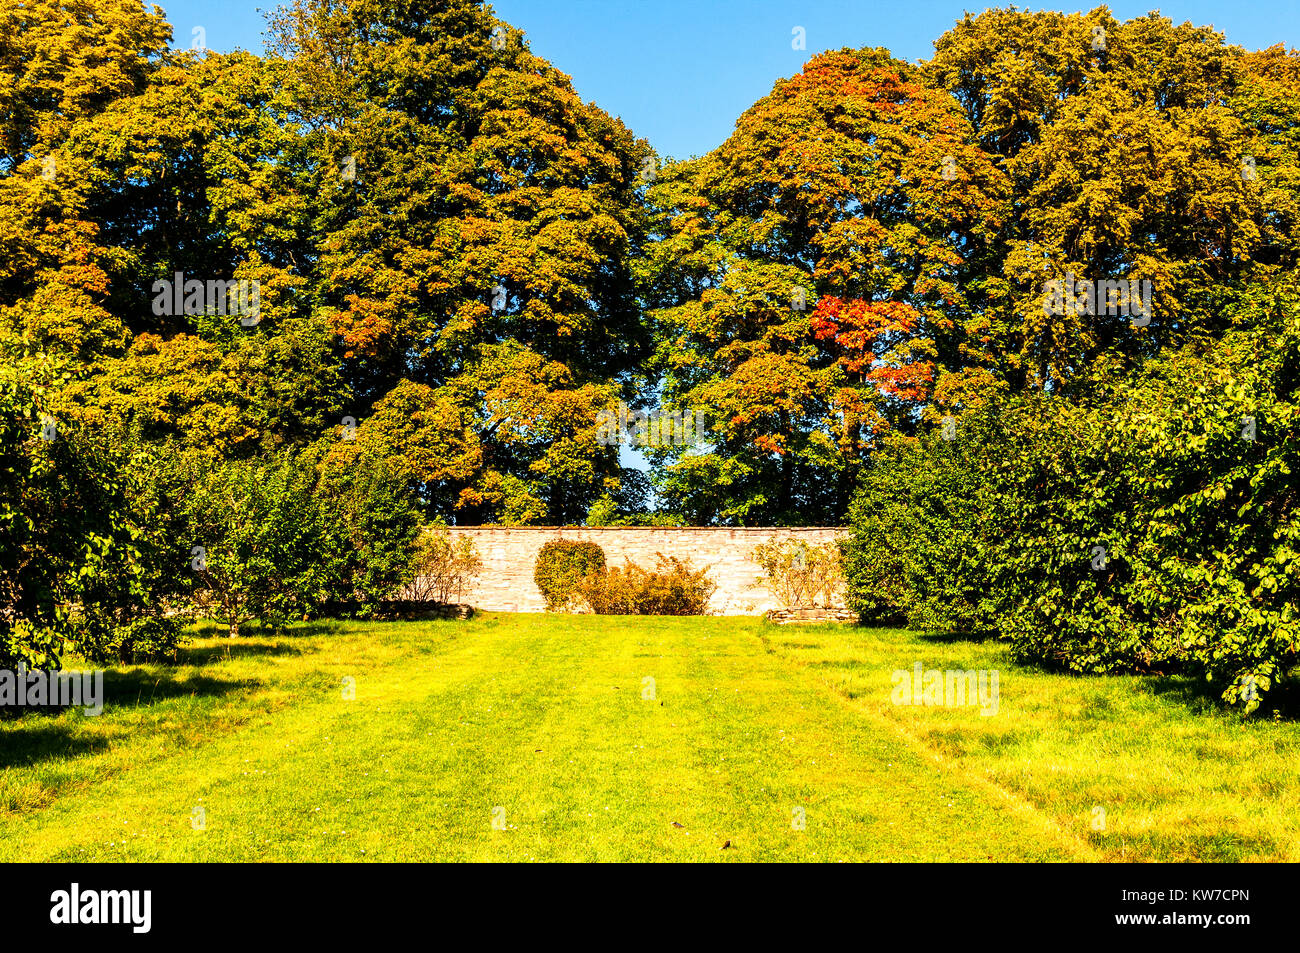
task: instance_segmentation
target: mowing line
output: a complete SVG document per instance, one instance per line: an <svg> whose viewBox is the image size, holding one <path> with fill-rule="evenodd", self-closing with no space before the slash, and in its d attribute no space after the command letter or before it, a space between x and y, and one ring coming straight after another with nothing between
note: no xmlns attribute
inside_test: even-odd
<svg viewBox="0 0 1300 953"><path fill-rule="evenodd" d="M950 776L959 779L959 783L993 794L1005 802L1015 814L1026 818L1083 860L1089 862L1101 862L1106 858L1077 835L1062 827L1056 819L1032 802L988 779L964 771L890 717L865 705L857 705L825 677L814 674L811 679L854 713L865 715L876 724L886 726L899 736L917 753L936 763ZM757 636L767 652L807 672L809 668L808 664L776 650L765 633L758 629Z"/></svg>

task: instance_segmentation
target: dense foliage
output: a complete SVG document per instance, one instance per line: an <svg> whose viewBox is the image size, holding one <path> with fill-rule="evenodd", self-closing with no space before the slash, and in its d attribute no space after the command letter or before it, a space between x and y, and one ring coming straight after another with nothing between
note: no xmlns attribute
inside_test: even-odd
<svg viewBox="0 0 1300 953"><path fill-rule="evenodd" d="M1178 26L1154 13L1121 24L1101 6L1086 15L997 9L966 18L937 41L933 59L912 65L879 50L843 50L819 54L742 116L731 139L706 156L666 168L649 194L655 232L641 268L666 399L672 406L706 408L717 422L707 447L657 449L663 497L695 522L826 525L842 520L860 472L886 433L905 433L986 400L1043 392L1073 397L1086 391L1098 365L1122 376L1165 349L1226 331L1225 305L1242 291L1298 264L1300 56L1277 49L1248 54L1208 27ZM1068 278L1147 283L1153 319L1137 322L1107 306L1045 312L1044 285Z"/></svg>
<svg viewBox="0 0 1300 953"><path fill-rule="evenodd" d="M963 415L952 430L893 440L876 453L852 512L853 534L846 548L851 602L867 618L899 620L924 628L996 633L1010 640L1022 656L1082 672L1195 670L1211 680L1226 700L1254 711L1267 691L1293 677L1300 662L1300 554L1295 472L1300 465L1300 290L1289 281L1243 305L1233 315L1242 326L1215 342L1184 346L1125 378L1103 374L1086 401L1041 394Z"/></svg>
<svg viewBox="0 0 1300 953"><path fill-rule="evenodd" d="M569 607L578 590L580 582L586 577L604 570L606 563L605 553L597 543L587 541L559 539L546 541L540 549L534 563L534 582L541 593L549 610L558 611Z"/></svg>
<svg viewBox="0 0 1300 953"><path fill-rule="evenodd" d="M0 599L0 668L23 663L32 668L57 667L69 642L91 659L133 661L168 655L178 643L178 627L167 611L184 589L179 573L168 569L180 556L167 531L173 502L156 478L158 459L147 449L132 450L117 431L89 433L70 428L46 411L49 385L30 383L43 377L43 368L29 363L20 374L0 366Z"/></svg>
<svg viewBox="0 0 1300 953"><path fill-rule="evenodd" d="M234 635L251 618L273 625L325 609L365 612L407 584L435 555L416 546L422 520L578 522L600 498L644 509L645 482L594 436L598 410L630 394L646 344L628 259L644 231L638 177L651 153L617 121L577 97L567 78L529 52L521 36L475 0L294 0L271 15L272 47L263 55L174 48L162 12L130 0L60 3L0 2L0 390L6 403L0 446L8 477L0 493L0 544L4 555L0 662L52 667L71 646L94 659L163 657L193 608L218 615Z"/></svg>
<svg viewBox="0 0 1300 953"><path fill-rule="evenodd" d="M265 53L177 50L162 12L132 0L0 0L0 664L56 665L69 647L97 659L166 657L194 606L220 614L232 633L252 617L273 625L331 608L363 614L434 566L440 595L462 592L474 554L446 551L420 524L854 524L845 564L854 602L868 617L1003 634L1026 656L1081 670L1197 668L1250 708L1294 666L1291 462L1295 275L1300 263L1300 54L1277 47L1250 53L1212 30L1150 14L1121 23L1104 7L1072 14L1000 8L965 17L917 64L876 48L822 52L746 111L725 143L703 156L669 163L574 88L481 0L291 0L272 13ZM585 577L601 606L702 605L703 578L680 566L596 572L586 563L544 579L549 604L562 605ZM702 429L645 447L649 475L625 467L601 420L633 411L700 420ZM769 551L770 579L793 601L828 601L795 552Z"/></svg>

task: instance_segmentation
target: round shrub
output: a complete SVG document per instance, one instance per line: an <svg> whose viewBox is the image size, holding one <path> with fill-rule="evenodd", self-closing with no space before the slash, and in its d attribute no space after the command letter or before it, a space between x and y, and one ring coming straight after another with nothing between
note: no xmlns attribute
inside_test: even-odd
<svg viewBox="0 0 1300 953"><path fill-rule="evenodd" d="M604 551L597 543L587 541L553 540L542 545L535 562L534 581L545 599L548 610L557 611L564 609L576 592L580 582L586 577L603 571L606 564Z"/></svg>

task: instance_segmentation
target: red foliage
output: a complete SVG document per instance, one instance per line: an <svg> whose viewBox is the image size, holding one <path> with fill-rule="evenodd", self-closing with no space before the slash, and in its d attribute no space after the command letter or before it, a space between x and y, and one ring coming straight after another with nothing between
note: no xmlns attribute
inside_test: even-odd
<svg viewBox="0 0 1300 953"><path fill-rule="evenodd" d="M842 351L839 360L849 371L862 374L886 395L907 401L924 401L934 377L934 366L930 361L900 360L889 352L913 334L919 325L921 316L910 304L894 301L867 302L861 299L843 299L827 296L820 299L811 316L812 331L817 340L833 340Z"/></svg>

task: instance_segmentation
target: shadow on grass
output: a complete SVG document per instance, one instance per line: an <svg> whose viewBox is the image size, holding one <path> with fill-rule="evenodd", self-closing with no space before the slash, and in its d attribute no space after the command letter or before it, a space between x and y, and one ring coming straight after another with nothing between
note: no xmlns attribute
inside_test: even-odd
<svg viewBox="0 0 1300 953"><path fill-rule="evenodd" d="M1198 678L1185 674L1148 676L1140 679L1140 684L1153 695L1158 697L1163 701L1181 706L1194 713L1203 714L1222 710L1218 690L1202 678Z"/></svg>
<svg viewBox="0 0 1300 953"><path fill-rule="evenodd" d="M103 691L100 700L106 710L119 706L138 706L180 697L216 697L238 690L258 687L262 683L256 679L220 679L194 673L178 677L167 672L136 667L128 670L104 670L103 675ZM68 705L55 704L8 706L0 710L0 724L39 725L49 724L46 718L58 716L71 709L82 711L92 706L87 698L84 703Z"/></svg>
<svg viewBox="0 0 1300 953"><path fill-rule="evenodd" d="M1142 683L1154 695L1165 701L1180 705L1196 714L1222 713L1230 715L1241 710L1239 706L1227 706L1221 698L1222 686L1188 674L1162 676L1148 676ZM1260 696L1259 708L1251 715L1252 720L1270 720L1275 717L1280 720L1293 721L1300 720L1300 690L1293 677Z"/></svg>
<svg viewBox="0 0 1300 953"><path fill-rule="evenodd" d="M926 630L910 629L903 623L896 624L883 621L872 620L855 624L845 628L860 636L870 636L874 634L884 637L897 633L909 640L913 639L936 644L949 644L964 643L979 644L999 641L995 633L980 633L956 631Z"/></svg>
<svg viewBox="0 0 1300 953"><path fill-rule="evenodd" d="M81 718L94 719L105 716L82 715L85 705L25 707L13 710L5 719L6 731L0 732L0 768L28 766L47 759L73 757L105 750L109 742L107 735L86 729L92 724L81 725ZM102 700L105 715L122 708L136 708L179 697L214 697L253 687L260 683L253 680L225 680L194 674L179 678L139 668L124 671L105 671ZM78 713L75 719L56 718L70 709Z"/></svg>
<svg viewBox="0 0 1300 953"><path fill-rule="evenodd" d="M105 750L109 743L106 737L77 731L72 723L43 718L33 712L28 714L19 729L0 733L0 769L29 766L45 760L76 757Z"/></svg>
<svg viewBox="0 0 1300 953"><path fill-rule="evenodd" d="M917 637L922 641L937 644L957 644L961 643L974 644L984 644L998 641L994 634L982 634L963 632L954 632L932 631L918 633Z"/></svg>
<svg viewBox="0 0 1300 953"><path fill-rule="evenodd" d="M290 638L337 634L348 624L356 624L349 620L328 618L308 621L291 622L282 627L265 626L257 622L246 623L241 627L239 636L229 637L227 626L214 620L202 620L195 623L187 629L189 635L202 638L218 638L236 645L244 639Z"/></svg>
<svg viewBox="0 0 1300 953"><path fill-rule="evenodd" d="M180 650L180 660L182 664L201 666L228 659L289 656L299 656L303 654L303 649L295 645L274 644L258 641L245 641L241 639L223 640L220 644L209 646L189 646Z"/></svg>
<svg viewBox="0 0 1300 953"><path fill-rule="evenodd" d="M138 706L179 697L214 697L228 694L234 691L257 687L261 683L255 679L220 679L194 673L181 678L140 668L107 672L104 677L104 700L106 709L113 706Z"/></svg>
<svg viewBox="0 0 1300 953"><path fill-rule="evenodd" d="M340 633L346 624L357 625L356 621L348 620L322 619L305 622L296 623L287 629L275 631L266 630L265 634L280 637L310 637L324 635L332 635Z"/></svg>

